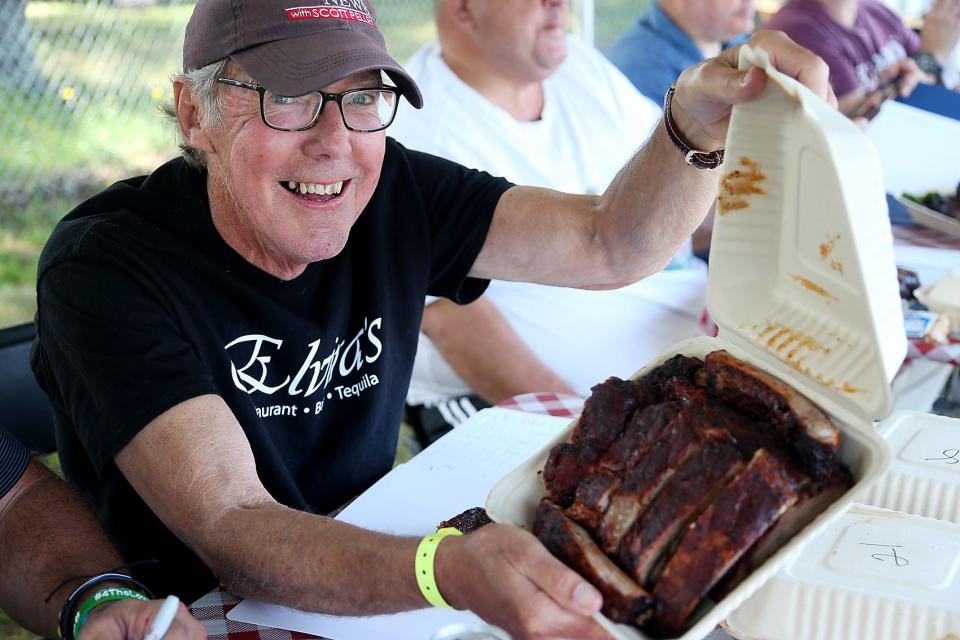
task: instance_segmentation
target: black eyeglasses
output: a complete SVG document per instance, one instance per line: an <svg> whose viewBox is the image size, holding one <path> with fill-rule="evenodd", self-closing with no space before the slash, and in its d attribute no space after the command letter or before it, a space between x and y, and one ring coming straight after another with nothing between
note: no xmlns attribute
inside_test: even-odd
<svg viewBox="0 0 960 640"><path fill-rule="evenodd" d="M217 82L256 91L260 97L260 111L263 122L270 128L282 131L304 131L314 126L327 103L332 101L338 105L344 125L349 131L372 132L384 129L391 124L396 114L399 92L396 88L384 86L352 89L339 93L312 92L301 96L285 96L273 93L261 85L228 78L218 78Z"/></svg>

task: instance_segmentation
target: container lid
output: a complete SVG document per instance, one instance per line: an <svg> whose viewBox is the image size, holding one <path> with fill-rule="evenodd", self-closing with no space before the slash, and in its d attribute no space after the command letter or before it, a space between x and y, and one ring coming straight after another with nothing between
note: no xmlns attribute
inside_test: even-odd
<svg viewBox="0 0 960 640"><path fill-rule="evenodd" d="M889 384L907 352L891 233L880 164L871 142L856 125L801 84L772 68L765 52L743 46L740 55L740 69L758 66L766 70L769 80L760 98L733 107L713 231L706 305L719 327L719 336L758 356L771 372L791 380L799 372L813 381L811 399L819 404L841 408L864 420L880 419L890 413L893 400Z"/></svg>
<svg viewBox="0 0 960 640"><path fill-rule="evenodd" d="M868 504L904 512L960 523L960 419L909 411L899 411L882 422L877 428L889 444L892 455L890 466L881 478L858 500Z"/></svg>
<svg viewBox="0 0 960 640"><path fill-rule="evenodd" d="M819 535L769 581L727 618L725 626L735 637L771 640L849 640L853 638L870 638L874 640L905 640L954 638L960 631L960 525L939 520L862 505L854 505L849 512Z"/></svg>

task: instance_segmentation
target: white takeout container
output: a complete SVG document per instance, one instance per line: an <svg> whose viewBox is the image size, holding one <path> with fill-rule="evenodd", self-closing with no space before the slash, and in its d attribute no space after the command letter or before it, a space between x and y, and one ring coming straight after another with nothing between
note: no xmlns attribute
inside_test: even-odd
<svg viewBox="0 0 960 640"><path fill-rule="evenodd" d="M884 421L879 430L891 448L892 458L890 467L880 480L860 499L862 503L960 524L960 420L952 418L911 411L901 411Z"/></svg>
<svg viewBox="0 0 960 640"><path fill-rule="evenodd" d="M960 525L935 519L857 504L807 546L759 591L728 617L723 628L740 640L856 640L860 639L909 640L948 640L959 637L960 629Z"/></svg>
<svg viewBox="0 0 960 640"><path fill-rule="evenodd" d="M724 627L732 635L743 640L946 640L960 637L960 468L960 420L912 411L900 411L879 424L879 431L892 449L892 461L886 473L858 500L866 504L856 505L842 519L821 534L725 620Z"/></svg>
<svg viewBox="0 0 960 640"><path fill-rule="evenodd" d="M889 464L889 449L871 422L889 414L893 403L889 383L903 359L906 348L891 235L879 163L872 146L856 126L800 84L771 68L764 52L741 48L740 69L756 66L766 69L769 79L761 98L734 108L729 129L720 205L714 226L707 292L707 305L719 328L718 338L695 338L678 344L635 374L639 377L674 354L702 357L720 348L788 382L822 408L844 434L840 457L853 474L854 486L720 602L705 602L694 614L695 623L679 638L690 640L701 639L776 572L794 554L846 511L857 497L878 480ZM491 519L531 529L537 505L545 491L541 475L550 448L567 438L575 423L496 484L485 505ZM616 638L633 640L649 638L636 627L613 624L600 614L596 617Z"/></svg>

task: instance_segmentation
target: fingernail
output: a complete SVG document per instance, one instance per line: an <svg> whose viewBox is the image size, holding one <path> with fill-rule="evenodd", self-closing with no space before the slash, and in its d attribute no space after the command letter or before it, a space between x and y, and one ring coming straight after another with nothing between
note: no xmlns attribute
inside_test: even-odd
<svg viewBox="0 0 960 640"><path fill-rule="evenodd" d="M574 600L579 607L593 611L599 608L601 596L599 592L591 585L587 583L581 583L576 589L574 593Z"/></svg>

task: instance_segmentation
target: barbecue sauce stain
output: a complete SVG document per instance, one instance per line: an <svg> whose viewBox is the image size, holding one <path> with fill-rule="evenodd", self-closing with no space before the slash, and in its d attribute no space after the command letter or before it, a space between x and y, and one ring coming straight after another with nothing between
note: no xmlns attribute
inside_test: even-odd
<svg viewBox="0 0 960 640"><path fill-rule="evenodd" d="M810 367L803 364L805 359L813 352L819 352L825 355L830 355L832 348L825 345L809 335L784 326L779 323L768 323L755 337L768 348L784 356L785 361L794 368L824 385L849 394L860 392L864 390L854 387L847 382L839 383L833 378L827 378L822 374L814 372ZM755 331L757 325L751 325ZM838 342L842 341L841 337L837 338ZM789 351L784 352L789 347Z"/></svg>
<svg viewBox="0 0 960 640"><path fill-rule="evenodd" d="M804 288L830 301L837 301L838 299L821 286L802 276L798 275L792 275L791 278Z"/></svg>
<svg viewBox="0 0 960 640"><path fill-rule="evenodd" d="M826 241L819 245L819 252L821 260L825 261L833 252L840 237L840 234L828 235L826 237ZM832 259L829 264L832 270L842 275L844 273L843 264L839 259Z"/></svg>
<svg viewBox="0 0 960 640"><path fill-rule="evenodd" d="M749 204L748 197L752 195L764 195L768 193L758 184L766 180L767 176L760 172L760 164L745 157L740 157L740 163L741 169L734 169L722 177L717 209L719 215L725 215L733 211L747 208Z"/></svg>
<svg viewBox="0 0 960 640"><path fill-rule="evenodd" d="M827 240L819 245L820 257L824 260L831 255L835 248L837 240L840 238L839 234L832 235L834 236L827 235Z"/></svg>

